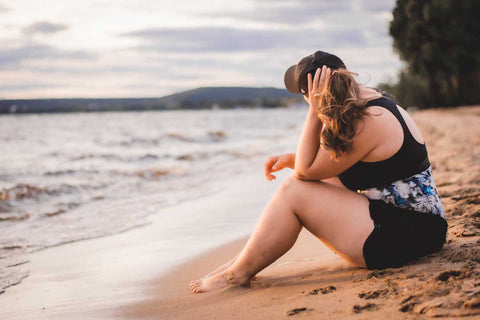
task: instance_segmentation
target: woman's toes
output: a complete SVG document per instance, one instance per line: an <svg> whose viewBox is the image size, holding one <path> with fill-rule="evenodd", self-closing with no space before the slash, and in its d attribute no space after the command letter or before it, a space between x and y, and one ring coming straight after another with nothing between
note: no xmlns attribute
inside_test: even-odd
<svg viewBox="0 0 480 320"><path fill-rule="evenodd" d="M199 289L199 288L201 285L201 281L197 280L193 281L192 281L189 286L192 291L196 293L198 293Z"/></svg>
<svg viewBox="0 0 480 320"><path fill-rule="evenodd" d="M190 283L190 285L194 285L199 283L201 281L197 280L192 280Z"/></svg>

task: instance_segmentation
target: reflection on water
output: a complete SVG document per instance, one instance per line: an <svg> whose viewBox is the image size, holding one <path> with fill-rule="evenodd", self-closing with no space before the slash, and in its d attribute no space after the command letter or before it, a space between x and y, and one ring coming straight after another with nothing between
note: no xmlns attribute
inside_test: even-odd
<svg viewBox="0 0 480 320"><path fill-rule="evenodd" d="M274 110L233 110L108 113L55 114L0 116L0 229L0 289L15 283L27 274L25 253L59 244L118 232L147 223L147 217L160 208L221 190L230 176L250 170L253 159L281 152L291 152L297 140L305 112L301 110L278 109Z"/></svg>

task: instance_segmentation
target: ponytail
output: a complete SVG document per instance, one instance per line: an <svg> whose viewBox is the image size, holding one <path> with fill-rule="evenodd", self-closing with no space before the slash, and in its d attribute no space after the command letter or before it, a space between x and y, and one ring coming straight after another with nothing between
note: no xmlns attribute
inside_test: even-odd
<svg viewBox="0 0 480 320"><path fill-rule="evenodd" d="M323 123L324 127L321 134L321 143L326 149L331 151L331 157L336 160L343 154L351 151L358 121L366 114L366 100L360 98L360 89L359 85L352 75L357 75L345 69L334 70L322 93L319 94L320 102L316 111L318 116Z"/></svg>

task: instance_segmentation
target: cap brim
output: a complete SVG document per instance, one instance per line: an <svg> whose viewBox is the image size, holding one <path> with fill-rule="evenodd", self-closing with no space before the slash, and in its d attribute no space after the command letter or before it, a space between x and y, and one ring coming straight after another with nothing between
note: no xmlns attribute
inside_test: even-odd
<svg viewBox="0 0 480 320"><path fill-rule="evenodd" d="M288 68L286 72L285 71L284 80L285 86L287 90L293 93L301 93L300 90L299 85L297 81L295 76L295 72L297 65L292 65L292 66Z"/></svg>

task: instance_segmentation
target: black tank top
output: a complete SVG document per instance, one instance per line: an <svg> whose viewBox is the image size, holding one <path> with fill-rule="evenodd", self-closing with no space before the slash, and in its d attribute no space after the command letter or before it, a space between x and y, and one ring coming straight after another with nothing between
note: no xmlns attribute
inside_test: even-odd
<svg viewBox="0 0 480 320"><path fill-rule="evenodd" d="M391 157L385 160L373 162L366 162L360 161L339 175L340 181L348 188L353 191L362 190L374 187L380 187L385 186L397 180L404 179L421 172L430 167L428 156L425 144L421 144L415 140L396 105L396 102L385 96L369 101L366 106L380 106L392 112L402 126L404 137L401 148Z"/></svg>

